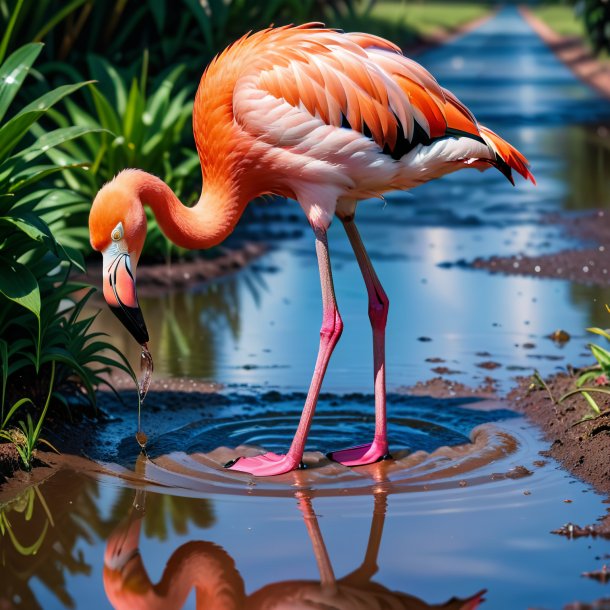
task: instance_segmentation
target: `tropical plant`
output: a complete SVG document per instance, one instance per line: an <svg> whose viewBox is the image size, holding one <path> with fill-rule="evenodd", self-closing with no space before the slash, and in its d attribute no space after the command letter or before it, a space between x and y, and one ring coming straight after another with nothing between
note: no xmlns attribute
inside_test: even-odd
<svg viewBox="0 0 610 610"><path fill-rule="evenodd" d="M584 22L587 34L595 54L600 54L603 52L610 54L610 3L605 0L576 0L575 5L576 13L580 15Z"/></svg>
<svg viewBox="0 0 610 610"><path fill-rule="evenodd" d="M275 24L298 22L344 13L360 2L352 0L205 0L165 0L98 2L94 0L67 0L61 3L54 0L0 0L0 30L8 33L4 46L0 48L0 58L9 45L14 49L28 42L42 42L46 44L44 72L57 68L57 62L69 61L71 66L84 71L88 55L92 53L102 54L114 63L132 67L141 61L142 50L148 49L153 60L152 71L154 75L161 74L167 65L184 65L190 80L196 81L202 69L214 55L231 42L249 31Z"/></svg>
<svg viewBox="0 0 610 610"><path fill-rule="evenodd" d="M117 350L99 339L99 333L91 333L91 318L80 320L79 315L91 291L90 287L70 281L69 274L73 268L84 270L82 253L52 234L58 220L52 216L59 211L64 215L76 196L67 189L50 189L48 182L52 176L83 165L87 158L75 158L62 164L49 162L44 154L56 147L92 133L92 127L64 126L34 137L31 132L56 104L86 84L64 85L48 92L11 114L11 106L43 45L32 43L17 50L0 65L0 341L1 387L0 422L4 430L16 414L45 403L36 427L29 413L20 429L27 439L24 457L31 455L50 402L59 401L68 407L67 386L73 387L73 394L95 404L95 387L102 383L101 375L112 366L134 374ZM109 355L101 354L102 349L109 350ZM76 290L86 291L78 296Z"/></svg>
<svg viewBox="0 0 610 610"><path fill-rule="evenodd" d="M0 438L13 444L27 471L31 470L35 456L36 446L40 442L46 445L57 452L54 446L40 436L42 427L52 396L55 378L55 361L51 362L51 371L49 383L49 389L44 406L35 426L30 412L26 413L26 420L20 420L18 427L8 429L7 426L13 415L24 405L28 403L35 406L31 399L27 398L23 398L17 401L11 408L6 416L3 420L0 430Z"/></svg>
<svg viewBox="0 0 610 610"><path fill-rule="evenodd" d="M133 78L130 87L112 65L100 57L90 56L88 60L89 72L97 83L88 88L85 107L72 100L65 101L66 115L55 110L48 113L55 128L66 129L72 125L88 130L81 138L64 142L46 153L55 164L66 164L71 168L61 175L71 193L80 195L80 202L75 201L72 217L57 229L58 236L68 239L70 244L84 251L88 251L87 217L91 202L102 185L127 167L138 167L163 178L183 200L195 200L200 179L199 163L191 135L187 146L182 145L190 132L194 87L188 86L175 90L184 66L178 66L150 87L152 94L147 93L147 54L146 52L140 79ZM173 247L158 228L153 216L149 215L149 234L147 238L145 255L169 257ZM45 135L45 129L39 123L32 130L39 138ZM92 158L90 165L78 168L78 160Z"/></svg>

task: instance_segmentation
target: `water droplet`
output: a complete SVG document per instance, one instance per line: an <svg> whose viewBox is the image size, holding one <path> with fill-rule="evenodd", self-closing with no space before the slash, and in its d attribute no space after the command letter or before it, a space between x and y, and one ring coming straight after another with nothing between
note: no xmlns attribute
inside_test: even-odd
<svg viewBox="0 0 610 610"><path fill-rule="evenodd" d="M147 344L143 344L142 349L140 363L140 367L141 377L139 381L139 389L140 401L143 403L147 393L151 382L154 366L152 356L148 348Z"/></svg>
<svg viewBox="0 0 610 610"><path fill-rule="evenodd" d="M141 376L138 385L139 398L138 413L138 427L136 435L136 439L140 446L144 448L148 439L146 434L141 430L141 407L147 394L151 381L154 368L153 359L146 342L141 346L142 348L140 363L140 368Z"/></svg>
<svg viewBox="0 0 610 610"><path fill-rule="evenodd" d="M140 430L136 433L135 437L138 443L142 449L144 449L146 445L148 439L147 434Z"/></svg>

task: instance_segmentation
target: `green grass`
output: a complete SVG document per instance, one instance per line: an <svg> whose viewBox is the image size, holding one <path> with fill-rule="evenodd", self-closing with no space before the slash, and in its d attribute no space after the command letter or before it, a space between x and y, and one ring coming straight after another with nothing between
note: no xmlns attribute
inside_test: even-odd
<svg viewBox="0 0 610 610"><path fill-rule="evenodd" d="M451 31L490 12L493 4L485 2L442 2L395 0L380 0L374 4L370 10L366 10L366 2L356 3L355 8L349 15L328 19L328 24L349 31L364 31L385 37L401 45L411 44L436 34Z"/></svg>
<svg viewBox="0 0 610 610"><path fill-rule="evenodd" d="M576 16L572 6L551 4L535 7L531 7L532 12L540 19L561 36L576 36L585 38L586 36L583 20Z"/></svg>

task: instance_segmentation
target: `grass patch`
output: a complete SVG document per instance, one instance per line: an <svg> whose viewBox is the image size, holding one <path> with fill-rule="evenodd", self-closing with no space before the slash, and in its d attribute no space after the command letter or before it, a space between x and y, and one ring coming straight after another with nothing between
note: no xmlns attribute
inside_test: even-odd
<svg viewBox="0 0 610 610"><path fill-rule="evenodd" d="M584 19L582 16L577 14L572 6L559 4L552 4L535 7L529 7L533 14L545 23L560 36L580 38L588 49L595 54L593 48L593 44L586 30ZM602 51L597 55L597 59L601 61L606 66L610 65L610 56L606 51Z"/></svg>
<svg viewBox="0 0 610 610"><path fill-rule="evenodd" d="M364 31L382 36L402 45L412 44L434 35L452 31L469 22L484 16L492 10L492 4L485 2L417 2L402 0L380 0L370 7L368 2L357 2L353 10L347 15L327 19L328 24L349 31Z"/></svg>
<svg viewBox="0 0 610 610"><path fill-rule="evenodd" d="M535 7L530 7L534 15L544 22L557 33L562 36L574 36L586 38L586 34L584 24L582 19L577 17L572 6L551 4Z"/></svg>

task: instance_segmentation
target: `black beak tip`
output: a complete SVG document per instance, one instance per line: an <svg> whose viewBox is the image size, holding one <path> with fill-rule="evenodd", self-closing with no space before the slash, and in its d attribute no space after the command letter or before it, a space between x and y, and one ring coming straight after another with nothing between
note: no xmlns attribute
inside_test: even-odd
<svg viewBox="0 0 610 610"><path fill-rule="evenodd" d="M149 337L146 325L141 311L139 307L135 308L129 307L123 305L119 306L112 306L111 304L110 309L124 325L137 342L141 345L149 341Z"/></svg>

